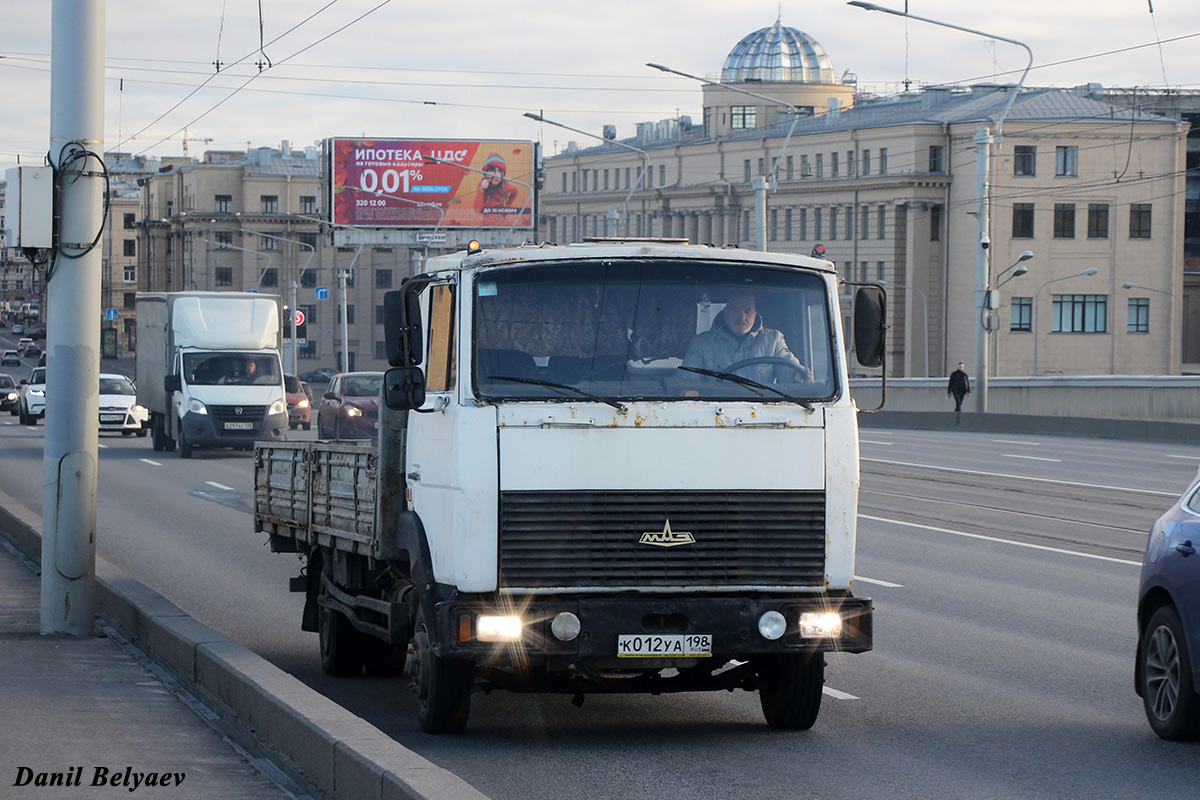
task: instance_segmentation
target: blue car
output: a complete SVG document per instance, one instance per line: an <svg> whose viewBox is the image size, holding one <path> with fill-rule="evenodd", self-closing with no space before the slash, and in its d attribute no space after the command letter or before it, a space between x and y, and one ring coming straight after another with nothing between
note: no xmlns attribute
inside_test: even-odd
<svg viewBox="0 0 1200 800"><path fill-rule="evenodd" d="M1149 724L1157 735L1166 740L1192 740L1200 737L1200 601L1200 487L1199 474L1183 495L1152 527L1142 568L1138 610L1139 637L1135 675L1136 692L1142 697Z"/></svg>

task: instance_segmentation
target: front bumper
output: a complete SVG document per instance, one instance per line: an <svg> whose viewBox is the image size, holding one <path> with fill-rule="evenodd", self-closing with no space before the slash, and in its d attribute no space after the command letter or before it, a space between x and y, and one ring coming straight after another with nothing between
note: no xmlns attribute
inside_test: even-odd
<svg viewBox="0 0 1200 800"><path fill-rule="evenodd" d="M857 653L873 649L872 606L871 598L783 595L663 597L638 596L571 598L548 596L528 598L504 598L505 602L451 600L434 606L439 656L494 660L499 650L531 656L608 659L618 657L619 635L697 634L712 635L712 660L740 658L753 655L835 651ZM524 624L521 642L501 645L475 640L476 620L480 614L520 614ZM840 638L804 638L799 631L800 613L837 611L844 619ZM563 611L577 615L581 624L580 634L570 641L560 641L551 632L550 622ZM759 618L769 611L781 612L788 623L783 637L769 641L758 632Z"/></svg>
<svg viewBox="0 0 1200 800"><path fill-rule="evenodd" d="M39 396L28 394L26 396L26 407L27 415L34 418L44 418L45 412L45 398L44 394Z"/></svg>
<svg viewBox="0 0 1200 800"><path fill-rule="evenodd" d="M256 421L252 428L240 429L226 429L210 414L197 414L189 411L183 418L181 422L184 437L189 444L196 447L240 447L251 445L256 441L274 442L287 440L288 424L287 412L265 416L260 423Z"/></svg>
<svg viewBox="0 0 1200 800"><path fill-rule="evenodd" d="M148 417L148 411L140 415L136 413L131 409L115 408L100 408L99 413L99 430L104 431L137 431L143 428Z"/></svg>

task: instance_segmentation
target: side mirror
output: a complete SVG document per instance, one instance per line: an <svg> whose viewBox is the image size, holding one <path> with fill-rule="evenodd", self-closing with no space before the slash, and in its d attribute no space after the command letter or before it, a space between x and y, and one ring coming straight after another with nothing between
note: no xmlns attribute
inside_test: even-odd
<svg viewBox="0 0 1200 800"><path fill-rule="evenodd" d="M400 367L387 370L384 377L384 402L388 409L395 410L409 410L418 409L425 403L426 395L425 375L418 367Z"/></svg>
<svg viewBox="0 0 1200 800"><path fill-rule="evenodd" d="M419 296L427 282L409 280L398 290L386 293L384 297L384 318L385 338L388 362L393 367L417 366L422 362L423 345Z"/></svg>
<svg viewBox="0 0 1200 800"><path fill-rule="evenodd" d="M857 360L863 367L880 367L885 361L886 296L882 288L875 286L862 286L856 291L854 306L854 337Z"/></svg>
<svg viewBox="0 0 1200 800"><path fill-rule="evenodd" d="M337 400L338 398L337 394L330 391L328 391L323 394L323 399L333 400Z"/></svg>
<svg viewBox="0 0 1200 800"><path fill-rule="evenodd" d="M169 374L164 377L164 389L168 394L182 390L182 382L180 374Z"/></svg>

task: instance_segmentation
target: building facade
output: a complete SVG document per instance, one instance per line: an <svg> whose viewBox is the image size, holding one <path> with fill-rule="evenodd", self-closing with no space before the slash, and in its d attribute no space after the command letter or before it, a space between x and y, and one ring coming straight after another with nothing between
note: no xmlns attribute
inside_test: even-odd
<svg viewBox="0 0 1200 800"><path fill-rule="evenodd" d="M778 24L755 33L758 71L748 71L745 38L727 58L720 85L705 85L701 126L684 119L638 126L639 136L624 141L646 155L608 143L546 157L540 224L547 238L562 242L593 236L665 236L722 246L753 247L763 225L767 249L808 254L819 244L846 281L883 281L890 292L888 374L899 376L945 375L960 360L974 367L980 321L977 258L985 237L988 285L998 290L986 343L992 375L1071 374L1178 374L1181 369L1180 331L1183 314L1183 255L1187 125L1176 119L1107 103L1086 91L1027 88L1014 97L1012 86L932 87L882 99L855 92L850 77L834 85L831 66L808 75L789 66L802 59L829 61L810 36ZM990 147L990 181L980 181L980 129L994 133L1003 118L1003 138ZM785 101L800 112L740 93L738 89ZM770 180L764 203L754 192L759 175ZM1023 274L1014 267L1025 250L1034 252ZM843 316L850 314L848 289L843 295ZM646 162L645 179L634 185Z"/></svg>

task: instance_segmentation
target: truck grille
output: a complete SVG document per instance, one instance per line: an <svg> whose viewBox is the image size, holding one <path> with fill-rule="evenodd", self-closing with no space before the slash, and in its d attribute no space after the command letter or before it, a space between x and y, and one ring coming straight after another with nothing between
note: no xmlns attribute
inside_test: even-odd
<svg viewBox="0 0 1200 800"><path fill-rule="evenodd" d="M500 576L502 585L523 587L564 586L597 587L683 585L737 586L756 585L822 585L825 577L825 494L820 491L707 491L685 492L639 491L501 491L500 508ZM689 533L694 542L663 547L642 540L687 541ZM668 520L672 536L665 535Z"/></svg>
<svg viewBox="0 0 1200 800"><path fill-rule="evenodd" d="M231 405L209 405L208 410L210 415L218 430L222 430L224 423L228 422L253 423L252 432L257 433L260 429L268 406L256 405L235 406Z"/></svg>

